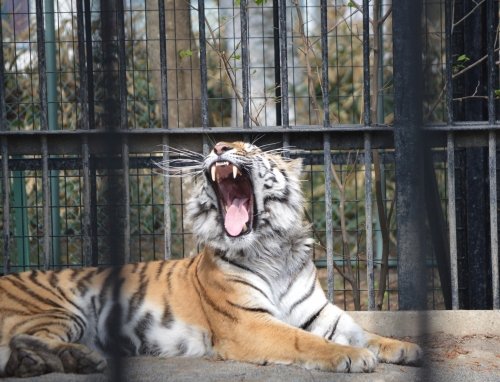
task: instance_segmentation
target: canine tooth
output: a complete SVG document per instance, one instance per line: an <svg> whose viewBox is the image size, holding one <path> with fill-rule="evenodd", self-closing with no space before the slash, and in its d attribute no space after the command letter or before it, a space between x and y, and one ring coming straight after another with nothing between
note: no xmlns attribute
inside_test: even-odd
<svg viewBox="0 0 500 382"><path fill-rule="evenodd" d="M211 168L211 175L212 181L214 181L215 183L216 179L216 168L217 167L213 166Z"/></svg>
<svg viewBox="0 0 500 382"><path fill-rule="evenodd" d="M245 223L243 227L243 231L246 232L248 229L248 227L246 223Z"/></svg>
<svg viewBox="0 0 500 382"><path fill-rule="evenodd" d="M238 170L236 166L233 166L232 169L233 175L233 179L236 179L238 172Z"/></svg>

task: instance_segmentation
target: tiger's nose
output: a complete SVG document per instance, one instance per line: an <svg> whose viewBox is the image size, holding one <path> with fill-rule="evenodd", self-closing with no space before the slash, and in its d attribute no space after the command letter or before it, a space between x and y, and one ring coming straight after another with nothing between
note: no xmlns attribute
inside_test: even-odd
<svg viewBox="0 0 500 382"><path fill-rule="evenodd" d="M226 143L222 142L219 142L214 146L213 150L216 155L221 155L231 149Z"/></svg>

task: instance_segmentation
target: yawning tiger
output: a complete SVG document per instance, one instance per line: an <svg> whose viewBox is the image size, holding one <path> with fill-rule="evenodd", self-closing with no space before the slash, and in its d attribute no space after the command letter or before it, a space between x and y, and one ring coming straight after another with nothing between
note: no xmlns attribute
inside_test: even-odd
<svg viewBox="0 0 500 382"><path fill-rule="evenodd" d="M297 364L307 368L345 372L371 372L379 361L406 364L417 363L422 356L418 345L381 337L364 331L343 311L328 301L318 281L311 251L313 242L307 225L301 221L304 206L299 179L302 161L285 159L277 152L266 152L251 144L218 142L207 157L197 162L199 173L187 209L189 219L202 250L198 255L180 260L144 262L116 268L89 268L52 271L34 271L8 275L0 279L0 375L31 376L52 372L85 373L100 372L106 368L105 354L120 348L124 356L144 354L159 356L207 356L263 364L270 363ZM121 324L118 329L113 318L119 315Z"/></svg>

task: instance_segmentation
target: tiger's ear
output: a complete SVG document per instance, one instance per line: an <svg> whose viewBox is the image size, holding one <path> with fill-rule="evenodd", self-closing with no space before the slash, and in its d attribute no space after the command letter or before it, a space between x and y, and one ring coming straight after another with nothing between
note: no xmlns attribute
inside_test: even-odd
<svg viewBox="0 0 500 382"><path fill-rule="evenodd" d="M288 172L292 175L298 178L300 177L302 170L302 162L303 164L302 158L296 158L298 159L294 159L287 162L288 168Z"/></svg>

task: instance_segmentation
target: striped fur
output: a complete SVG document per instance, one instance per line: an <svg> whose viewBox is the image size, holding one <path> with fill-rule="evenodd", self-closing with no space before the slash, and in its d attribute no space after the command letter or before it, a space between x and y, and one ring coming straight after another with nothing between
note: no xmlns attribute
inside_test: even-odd
<svg viewBox="0 0 500 382"><path fill-rule="evenodd" d="M178 260L131 264L118 268L89 268L42 272L35 271L9 275L0 279L0 375L32 376L55 371L82 373L99 372L106 368L105 354L119 350L122 355L187 356L208 356L263 364L270 363L298 364L308 368L346 372L373 371L378 361L400 363L417 363L422 352L416 345L377 336L363 331L345 312L328 302L318 281L311 255L312 241L302 220L303 203L299 180L301 165L299 160L286 160L277 154L262 151L255 146L239 142L232 143L220 142L204 160L199 162L199 175L187 208L189 218L203 251L194 257ZM251 215L239 234L228 234L226 210L235 192ZM224 169L216 175L231 184L222 192L211 178L211 168L217 163ZM235 181L228 179L232 166L237 166Z"/></svg>

